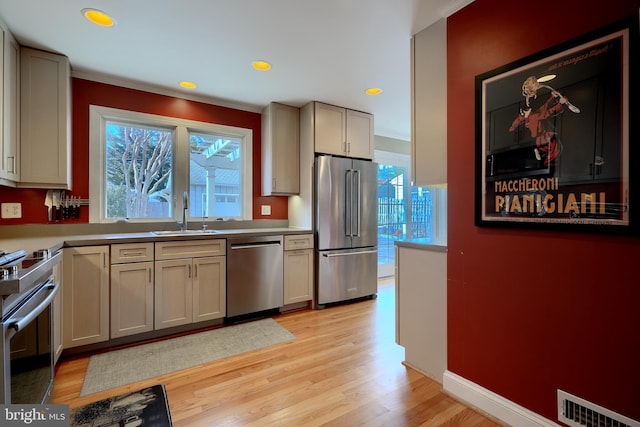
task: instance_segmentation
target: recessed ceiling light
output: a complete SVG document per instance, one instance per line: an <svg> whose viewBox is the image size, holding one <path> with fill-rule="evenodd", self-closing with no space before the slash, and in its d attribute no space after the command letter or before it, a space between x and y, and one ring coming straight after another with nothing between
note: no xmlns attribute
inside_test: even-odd
<svg viewBox="0 0 640 427"><path fill-rule="evenodd" d="M178 84L183 87L189 89L194 89L197 87L195 83L188 81L182 81Z"/></svg>
<svg viewBox="0 0 640 427"><path fill-rule="evenodd" d="M81 11L84 17L91 22L97 25L107 27L111 27L115 25L115 20L105 13L99 10L90 8L86 8Z"/></svg>
<svg viewBox="0 0 640 427"><path fill-rule="evenodd" d="M270 69L271 68L271 64L270 63L266 61L258 60L259 61L254 61L252 64L253 68L260 71L266 71Z"/></svg>
<svg viewBox="0 0 640 427"><path fill-rule="evenodd" d="M383 92L381 88L374 87L370 87L372 88L367 88L365 91L366 94L371 95L377 95Z"/></svg>
<svg viewBox="0 0 640 427"><path fill-rule="evenodd" d="M557 77L556 76L555 74L550 74L541 77L537 79L538 83L539 81L540 83L549 81Z"/></svg>

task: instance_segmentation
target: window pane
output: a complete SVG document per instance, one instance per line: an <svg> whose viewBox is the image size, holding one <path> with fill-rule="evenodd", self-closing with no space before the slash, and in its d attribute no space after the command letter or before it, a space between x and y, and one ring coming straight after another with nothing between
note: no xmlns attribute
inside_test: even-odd
<svg viewBox="0 0 640 427"><path fill-rule="evenodd" d="M106 186L105 190L106 202L105 218L167 218L172 216L171 207L172 196L171 179L173 157L172 152L172 132L166 129L149 127L106 121Z"/></svg>
<svg viewBox="0 0 640 427"><path fill-rule="evenodd" d="M241 195L242 185L242 139L223 135L208 133L190 132L190 164L189 168L190 184L189 192L190 196L189 216L194 217L227 218L242 217L242 199Z"/></svg>
<svg viewBox="0 0 640 427"><path fill-rule="evenodd" d="M412 239L419 238L423 238L429 240L429 241L433 239L433 195L432 190L426 187L411 187L411 205L410 226L409 228L410 232L408 237Z"/></svg>

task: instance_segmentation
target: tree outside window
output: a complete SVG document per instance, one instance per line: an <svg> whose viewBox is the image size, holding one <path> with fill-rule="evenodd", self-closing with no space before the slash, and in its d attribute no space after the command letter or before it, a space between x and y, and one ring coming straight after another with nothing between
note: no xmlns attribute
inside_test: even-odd
<svg viewBox="0 0 640 427"><path fill-rule="evenodd" d="M172 216L171 208L172 204L172 161L173 139L171 130L134 126L116 122L107 122L106 127L106 218L167 218Z"/></svg>

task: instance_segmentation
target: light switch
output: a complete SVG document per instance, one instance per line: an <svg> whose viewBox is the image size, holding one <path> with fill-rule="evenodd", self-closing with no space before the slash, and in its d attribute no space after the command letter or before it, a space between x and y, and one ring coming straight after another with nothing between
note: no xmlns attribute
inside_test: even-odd
<svg viewBox="0 0 640 427"><path fill-rule="evenodd" d="M262 205L261 207L261 211L262 215L271 215L271 206L269 205Z"/></svg>
<svg viewBox="0 0 640 427"><path fill-rule="evenodd" d="M22 216L21 203L1 203L1 216L3 219L8 218L21 218Z"/></svg>

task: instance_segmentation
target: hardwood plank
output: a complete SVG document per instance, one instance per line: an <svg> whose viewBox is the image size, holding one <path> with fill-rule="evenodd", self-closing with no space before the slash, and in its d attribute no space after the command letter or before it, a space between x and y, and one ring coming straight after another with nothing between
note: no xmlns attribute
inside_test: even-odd
<svg viewBox="0 0 640 427"><path fill-rule="evenodd" d="M402 364L405 349L395 344L394 281L380 281L378 298L319 310L302 310L279 315L274 318L296 336L295 340L250 352L84 397L79 396L90 355L63 358L56 369L53 403L68 404L73 408L97 400L159 383L165 384L175 427L224 426L422 426L443 425L492 427L498 424L443 393L440 384Z"/></svg>

